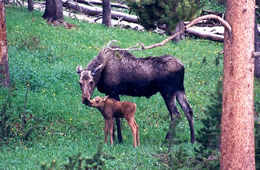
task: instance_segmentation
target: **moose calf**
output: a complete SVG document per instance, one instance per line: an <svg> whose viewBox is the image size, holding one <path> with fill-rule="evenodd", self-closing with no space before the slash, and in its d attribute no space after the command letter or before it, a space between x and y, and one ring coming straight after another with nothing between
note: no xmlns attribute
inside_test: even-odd
<svg viewBox="0 0 260 170"><path fill-rule="evenodd" d="M127 101L123 102L117 101L107 96L103 98L102 98L98 96L94 98L94 99L90 101L90 106L97 108L102 114L105 120L105 130L104 128L105 134L105 142L107 142L107 134L109 131L111 145L112 143L113 145L113 125L114 121L113 121L115 117L125 118L127 121L131 129L133 135L133 139L134 147L137 147L137 145L140 145L139 138L138 126L136 123L134 116L135 116L136 108L137 107L135 103L129 102Z"/></svg>

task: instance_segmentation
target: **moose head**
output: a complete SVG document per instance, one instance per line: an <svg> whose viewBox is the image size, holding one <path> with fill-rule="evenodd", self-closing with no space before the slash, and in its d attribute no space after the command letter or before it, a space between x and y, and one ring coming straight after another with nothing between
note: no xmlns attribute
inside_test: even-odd
<svg viewBox="0 0 260 170"><path fill-rule="evenodd" d="M82 66L77 66L76 71L80 77L80 78L79 82L82 93L82 103L87 104L85 105L90 105L91 101L90 100L97 83L97 77L99 77L99 73L103 65L104 64L100 64L92 70L84 69L83 70Z"/></svg>

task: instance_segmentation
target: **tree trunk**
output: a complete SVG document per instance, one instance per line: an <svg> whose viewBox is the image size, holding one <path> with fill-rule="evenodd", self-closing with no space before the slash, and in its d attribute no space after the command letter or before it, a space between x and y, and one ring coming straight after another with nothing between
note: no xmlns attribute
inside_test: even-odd
<svg viewBox="0 0 260 170"><path fill-rule="evenodd" d="M255 18L255 52L260 52L260 47L259 32L257 26L257 18ZM260 56L256 56L255 59L255 71L254 73L255 77L260 78ZM255 17L257 17L256 14Z"/></svg>
<svg viewBox="0 0 260 170"><path fill-rule="evenodd" d="M110 0L102 0L103 13L102 11L103 17L102 24L106 25L108 27L112 26L111 25L111 7Z"/></svg>
<svg viewBox="0 0 260 170"><path fill-rule="evenodd" d="M62 0L46 0L46 6L45 11L42 17L47 20L51 22L58 20L59 21L64 21L63 14Z"/></svg>
<svg viewBox="0 0 260 170"><path fill-rule="evenodd" d="M34 4L33 0L28 0L28 9L29 11L33 11L34 9Z"/></svg>
<svg viewBox="0 0 260 170"><path fill-rule="evenodd" d="M181 22L178 22L176 27L173 33L170 32L172 31L169 31L171 35L172 35L176 33L183 29L184 29L185 26L183 21L179 21ZM183 31L183 33L177 36L173 39L171 40L174 42L179 42L181 40L185 39L185 34Z"/></svg>
<svg viewBox="0 0 260 170"><path fill-rule="evenodd" d="M221 155L220 166L222 170L231 169L255 170L254 137L254 112L253 108L254 102L253 96L254 76L254 59L252 55L254 51L254 24L255 4L255 0L239 1L231 0L227 0L226 11L226 19L232 27L232 36L225 30L224 47L224 71L223 94L221 142Z"/></svg>
<svg viewBox="0 0 260 170"><path fill-rule="evenodd" d="M6 31L5 14L5 9L3 1L0 0L0 86L7 87L11 86L10 85L9 74L8 59L8 55L7 38Z"/></svg>

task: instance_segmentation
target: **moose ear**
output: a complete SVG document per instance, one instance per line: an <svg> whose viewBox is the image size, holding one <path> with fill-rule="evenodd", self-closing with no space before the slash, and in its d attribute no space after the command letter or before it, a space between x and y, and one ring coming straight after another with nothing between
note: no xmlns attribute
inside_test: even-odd
<svg viewBox="0 0 260 170"><path fill-rule="evenodd" d="M82 71L83 71L82 66L77 66L76 68L76 72L80 75Z"/></svg>
<svg viewBox="0 0 260 170"><path fill-rule="evenodd" d="M91 75L93 76L102 69L103 64L101 64L99 65L91 71Z"/></svg>

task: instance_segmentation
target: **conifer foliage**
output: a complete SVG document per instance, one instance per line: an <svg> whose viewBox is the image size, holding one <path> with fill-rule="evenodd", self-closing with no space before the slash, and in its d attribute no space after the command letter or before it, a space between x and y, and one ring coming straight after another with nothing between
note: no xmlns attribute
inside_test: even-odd
<svg viewBox="0 0 260 170"><path fill-rule="evenodd" d="M198 12L201 6L200 0L127 0L128 5L132 11L134 11L139 18L140 24L144 26L147 29L153 29L160 25L166 24L166 26L169 31L167 32L173 32L178 22L183 21L187 21L193 18Z"/></svg>
<svg viewBox="0 0 260 170"><path fill-rule="evenodd" d="M255 101L255 107L254 109L256 114L255 115L255 155L256 169L260 169L260 101Z"/></svg>
<svg viewBox="0 0 260 170"><path fill-rule="evenodd" d="M255 129L256 129L255 136L255 155L256 169L260 169L260 120L258 119L256 120Z"/></svg>
<svg viewBox="0 0 260 170"><path fill-rule="evenodd" d="M220 143L221 125L222 103L222 94L223 84L222 80L220 80L217 87L216 92L212 95L211 99L211 103L212 104L207 107L207 113L206 118L202 120L202 122L204 126L199 132L199 137L197 138L197 142L201 145L197 148L195 148L196 159L200 161L199 166L201 166L201 168L218 168L219 166L219 159ZM260 102L256 100L255 105L255 114L256 112L255 119L255 151L256 169L260 169L260 119L258 114L260 110Z"/></svg>
<svg viewBox="0 0 260 170"><path fill-rule="evenodd" d="M199 136L196 141L200 144L199 148L195 149L196 153L196 158L204 163L204 167L210 168L209 167L213 168L214 167L219 166L218 153L219 155L220 145L221 124L222 106L222 92L223 82L220 80L217 87L216 92L212 95L210 104L207 108L207 113L206 118L202 120L202 122L204 126L199 132Z"/></svg>

